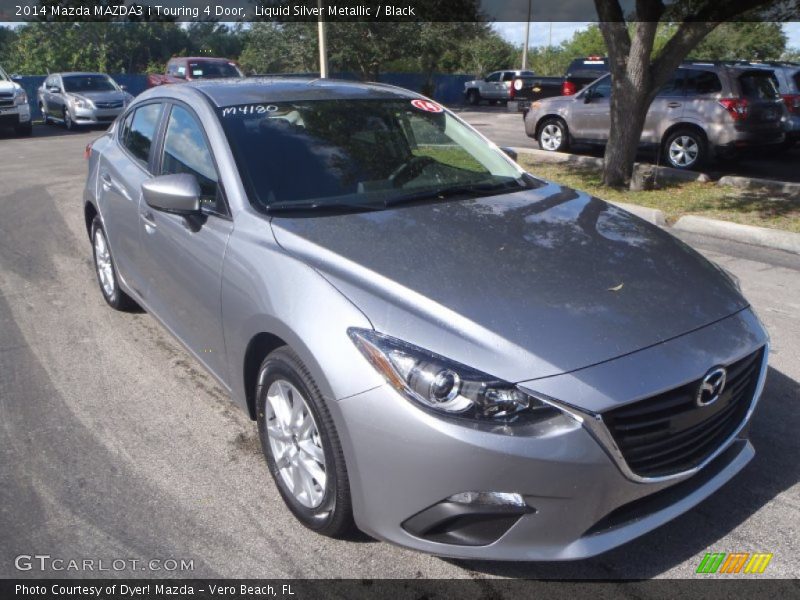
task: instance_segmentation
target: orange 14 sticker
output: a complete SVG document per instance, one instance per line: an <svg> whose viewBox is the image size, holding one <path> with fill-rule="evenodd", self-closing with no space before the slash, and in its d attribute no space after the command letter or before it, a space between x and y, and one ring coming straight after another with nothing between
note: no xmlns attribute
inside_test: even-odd
<svg viewBox="0 0 800 600"><path fill-rule="evenodd" d="M435 113L439 113L443 112L443 108L439 105L431 101L420 99L415 99L410 102L416 108L425 111Z"/></svg>

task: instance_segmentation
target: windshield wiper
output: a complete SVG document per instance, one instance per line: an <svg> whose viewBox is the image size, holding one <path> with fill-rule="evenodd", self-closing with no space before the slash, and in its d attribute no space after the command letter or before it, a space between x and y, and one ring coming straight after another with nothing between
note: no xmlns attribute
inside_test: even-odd
<svg viewBox="0 0 800 600"><path fill-rule="evenodd" d="M443 199L456 196L480 197L494 195L501 193L520 191L527 189L514 180L512 182L494 183L480 183L437 189L431 189L418 192L395 198L387 199L385 203L386 207L394 206L402 204L431 199Z"/></svg>
<svg viewBox="0 0 800 600"><path fill-rule="evenodd" d="M282 201L270 203L266 207L268 213L295 212L317 211L321 212L328 211L345 212L359 210L382 210L385 206L381 203L362 203L350 201L320 201L312 200L310 201Z"/></svg>

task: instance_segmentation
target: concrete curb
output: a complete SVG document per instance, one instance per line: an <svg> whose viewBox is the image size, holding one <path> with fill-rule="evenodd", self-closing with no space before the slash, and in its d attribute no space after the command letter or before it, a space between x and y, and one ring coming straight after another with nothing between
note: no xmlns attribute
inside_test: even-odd
<svg viewBox="0 0 800 600"><path fill-rule="evenodd" d="M539 162L554 164L562 164L566 163L592 167L602 168L603 163L603 159L601 158L565 153L544 151L544 150L519 147L512 148L520 155L528 155L534 158Z"/></svg>
<svg viewBox="0 0 800 600"><path fill-rule="evenodd" d="M763 189L776 192L794 195L800 195L800 183L785 182L781 181L747 177L726 175L722 177L718 180L717 184L723 186L729 186L744 189Z"/></svg>
<svg viewBox="0 0 800 600"><path fill-rule="evenodd" d="M672 227L676 230L730 240L743 243L782 250L800 255L800 234L796 233L711 219L692 215L680 217Z"/></svg>

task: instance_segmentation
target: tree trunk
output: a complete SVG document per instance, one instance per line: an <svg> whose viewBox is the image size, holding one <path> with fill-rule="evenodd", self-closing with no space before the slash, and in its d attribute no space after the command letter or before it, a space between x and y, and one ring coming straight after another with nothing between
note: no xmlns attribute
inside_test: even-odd
<svg viewBox="0 0 800 600"><path fill-rule="evenodd" d="M611 124L609 137L604 157L603 184L612 187L620 187L628 185L630 180L649 101L646 90L631 89L622 94L613 94L610 108Z"/></svg>

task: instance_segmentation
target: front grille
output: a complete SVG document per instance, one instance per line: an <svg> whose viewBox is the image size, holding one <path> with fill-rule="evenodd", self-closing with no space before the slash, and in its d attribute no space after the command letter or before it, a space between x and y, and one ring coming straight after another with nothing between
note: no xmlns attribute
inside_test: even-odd
<svg viewBox="0 0 800 600"><path fill-rule="evenodd" d="M97 108L104 109L109 109L118 108L122 107L122 101L114 101L112 102L96 102L95 105Z"/></svg>
<svg viewBox="0 0 800 600"><path fill-rule="evenodd" d="M11 107L14 105L13 100L8 100L0 99L0 108L4 108Z"/></svg>
<svg viewBox="0 0 800 600"><path fill-rule="evenodd" d="M641 477L657 477L683 472L700 464L723 444L741 424L747 413L757 386L764 348L726 367L727 380L723 393L712 405L699 407L695 400L701 379L667 392L603 413L603 420L631 470Z"/></svg>

